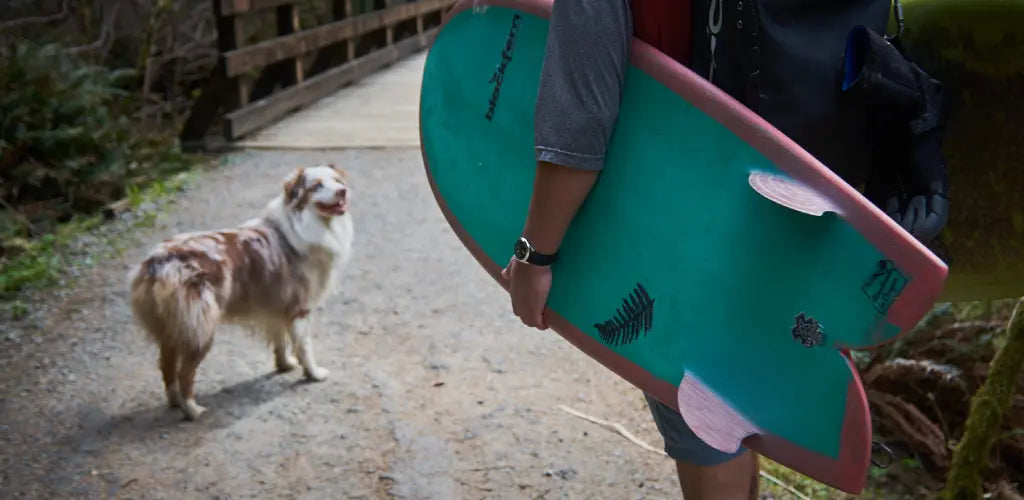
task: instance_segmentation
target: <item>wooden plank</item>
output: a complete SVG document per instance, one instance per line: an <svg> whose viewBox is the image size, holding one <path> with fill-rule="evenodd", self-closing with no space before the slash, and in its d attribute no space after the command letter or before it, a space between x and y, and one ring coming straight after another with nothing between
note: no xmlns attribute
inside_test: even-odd
<svg viewBox="0 0 1024 500"><path fill-rule="evenodd" d="M427 51L419 51L338 91L259 130L232 144L236 147L250 149L302 149L397 148L418 147L420 143L418 114L423 72L427 55Z"/></svg>
<svg viewBox="0 0 1024 500"><path fill-rule="evenodd" d="M408 38L398 43L360 58L306 80L301 83L230 113L225 116L225 135L229 140L233 140L268 124L289 112L316 101L335 91L342 86L360 79L373 72L406 56L429 46L439 31L438 27L423 34Z"/></svg>
<svg viewBox="0 0 1024 500"><path fill-rule="evenodd" d="M308 52L320 49L329 45L350 39L419 15L455 4L455 0L423 0L392 7L386 10L372 12L334 22L315 28L230 51L224 54L226 68L228 76L235 76L253 68L263 67L283 60L298 57Z"/></svg>
<svg viewBox="0 0 1024 500"><path fill-rule="evenodd" d="M288 5L296 3L296 0L218 0L222 15L231 16Z"/></svg>

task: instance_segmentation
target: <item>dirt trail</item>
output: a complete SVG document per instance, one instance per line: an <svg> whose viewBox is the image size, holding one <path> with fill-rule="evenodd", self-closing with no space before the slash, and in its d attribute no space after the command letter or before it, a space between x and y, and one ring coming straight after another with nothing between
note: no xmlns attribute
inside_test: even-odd
<svg viewBox="0 0 1024 500"><path fill-rule="evenodd" d="M445 223L428 190L418 149L329 152L253 152L237 154L226 166L206 174L157 217L155 228L140 230L124 257L98 261L76 288L54 299L42 315L0 328L0 498L432 498L680 498L673 468L669 460L636 446L616 434L557 409L558 404L622 424L659 449L662 444L639 392L552 333L525 329L510 313L506 295L474 262ZM229 226L252 216L280 187L280 181L294 166L334 160L353 173L356 249L342 295L315 312L317 358L331 373L325 383L303 383L299 372L275 375L270 350L237 329L222 329L197 378L198 401L210 410L200 422L186 422L165 404L154 349L132 324L126 303L125 274L149 245L176 231Z"/></svg>

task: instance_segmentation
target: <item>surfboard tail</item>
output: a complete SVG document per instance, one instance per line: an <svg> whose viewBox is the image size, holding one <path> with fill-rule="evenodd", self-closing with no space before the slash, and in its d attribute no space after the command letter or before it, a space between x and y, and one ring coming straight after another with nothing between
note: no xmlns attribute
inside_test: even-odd
<svg viewBox="0 0 1024 500"><path fill-rule="evenodd" d="M871 424L866 394L854 370L854 376L846 388L844 417L838 454L831 456L800 446L782 437L765 431L736 411L692 373L688 373L679 384L676 403L681 416L700 439L710 446L727 453L735 453L741 445L770 458L781 465L794 469L811 478L850 494L859 494L865 486L871 458ZM799 408L793 407L793 419L800 419L802 413ZM855 370L851 360L845 357L851 368Z"/></svg>

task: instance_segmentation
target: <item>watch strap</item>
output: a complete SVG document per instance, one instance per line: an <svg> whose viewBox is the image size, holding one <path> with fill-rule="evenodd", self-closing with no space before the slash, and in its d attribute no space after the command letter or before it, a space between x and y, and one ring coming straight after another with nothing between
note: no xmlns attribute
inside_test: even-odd
<svg viewBox="0 0 1024 500"><path fill-rule="evenodd" d="M532 251L527 258L526 262L533 265L542 266L547 266L553 264L557 259L558 253L552 254L544 254Z"/></svg>

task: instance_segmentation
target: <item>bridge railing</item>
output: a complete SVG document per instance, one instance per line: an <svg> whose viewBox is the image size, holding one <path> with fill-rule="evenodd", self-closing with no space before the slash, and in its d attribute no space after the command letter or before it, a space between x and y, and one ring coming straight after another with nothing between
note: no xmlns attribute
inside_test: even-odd
<svg viewBox="0 0 1024 500"><path fill-rule="evenodd" d="M231 141L271 123L288 113L309 104L410 54L427 47L437 34L443 13L456 0L212 0L217 24L219 60L194 103L181 132L182 143L187 149L201 144L215 122L220 121L224 138ZM309 21L315 8L328 9L326 22ZM277 26L270 26L271 35L261 34L272 18ZM301 8L309 8L304 17Z"/></svg>

